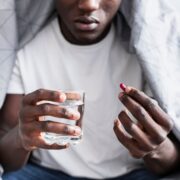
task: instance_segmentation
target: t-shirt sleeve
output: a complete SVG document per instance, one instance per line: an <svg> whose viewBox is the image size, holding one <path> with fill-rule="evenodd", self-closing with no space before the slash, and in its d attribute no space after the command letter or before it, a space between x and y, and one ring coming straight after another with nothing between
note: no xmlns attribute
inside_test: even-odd
<svg viewBox="0 0 180 180"><path fill-rule="evenodd" d="M19 57L17 57L12 73L8 87L7 92L9 94L24 94L25 90L24 92L24 88L21 74L19 61Z"/></svg>

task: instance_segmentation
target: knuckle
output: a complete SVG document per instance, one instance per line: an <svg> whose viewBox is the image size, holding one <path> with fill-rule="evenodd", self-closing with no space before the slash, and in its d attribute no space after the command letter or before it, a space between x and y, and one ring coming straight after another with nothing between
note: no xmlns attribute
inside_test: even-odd
<svg viewBox="0 0 180 180"><path fill-rule="evenodd" d="M45 90L43 89L39 89L35 91L35 93L38 98L43 96Z"/></svg>
<svg viewBox="0 0 180 180"><path fill-rule="evenodd" d="M139 148L144 151L146 152L150 152L154 150L157 146L153 144L150 142L147 143L146 141L143 145L139 145Z"/></svg>
<svg viewBox="0 0 180 180"><path fill-rule="evenodd" d="M143 120L146 120L146 116L143 108L139 106L135 108L134 111L135 115L137 116L141 116L142 121Z"/></svg>
<svg viewBox="0 0 180 180"><path fill-rule="evenodd" d="M132 96L137 98L140 97L140 92L136 89L131 89L130 94Z"/></svg>
<svg viewBox="0 0 180 180"><path fill-rule="evenodd" d="M162 134L159 134L151 138L151 142L152 141L154 145L158 145L163 142L166 138L167 134L166 136L165 133L160 133Z"/></svg>
<svg viewBox="0 0 180 180"><path fill-rule="evenodd" d="M131 123L126 123L124 126L125 129L129 134L134 135L135 133L135 131L133 123L129 124Z"/></svg>
<svg viewBox="0 0 180 180"><path fill-rule="evenodd" d="M41 129L45 132L49 130L50 128L49 129L50 125L50 122L48 121L44 121L46 122L42 122L41 125Z"/></svg>
<svg viewBox="0 0 180 180"><path fill-rule="evenodd" d="M68 113L66 108L62 107L59 112L63 115L64 115L64 116Z"/></svg>
<svg viewBox="0 0 180 180"><path fill-rule="evenodd" d="M59 93L55 91L51 91L50 95L52 100L53 98L54 100L58 98L59 97Z"/></svg>
<svg viewBox="0 0 180 180"><path fill-rule="evenodd" d="M163 142L166 138L167 137L166 133L163 133L157 137L157 143L159 143L159 144Z"/></svg>
<svg viewBox="0 0 180 180"><path fill-rule="evenodd" d="M156 108L155 100L149 99L147 100L146 100L145 104L145 108L149 110L152 110Z"/></svg>
<svg viewBox="0 0 180 180"><path fill-rule="evenodd" d="M167 124L165 127L166 131L169 132L173 129L174 124L172 120L170 119L168 119Z"/></svg>
<svg viewBox="0 0 180 180"><path fill-rule="evenodd" d="M71 132L71 128L67 125L65 125L63 129L63 132L66 134L70 134Z"/></svg>
<svg viewBox="0 0 180 180"><path fill-rule="evenodd" d="M42 104L40 107L41 113L44 114L48 114L50 112L50 108L49 105L46 104Z"/></svg>
<svg viewBox="0 0 180 180"><path fill-rule="evenodd" d="M156 148L157 150L157 145L155 144L151 144L149 147L149 152L151 152L155 150Z"/></svg>
<svg viewBox="0 0 180 180"><path fill-rule="evenodd" d="M129 125L129 132L132 136L136 136L136 132L137 128L135 124L133 123Z"/></svg>

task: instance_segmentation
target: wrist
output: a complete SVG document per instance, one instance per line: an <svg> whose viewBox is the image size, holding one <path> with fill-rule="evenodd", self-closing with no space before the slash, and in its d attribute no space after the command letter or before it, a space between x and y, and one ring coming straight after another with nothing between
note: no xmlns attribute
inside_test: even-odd
<svg viewBox="0 0 180 180"><path fill-rule="evenodd" d="M21 150L22 150L27 153L29 153L34 149L30 146L27 146L25 142L24 143L24 139L19 129L19 127L17 127L16 134L16 144L18 149Z"/></svg>
<svg viewBox="0 0 180 180"><path fill-rule="evenodd" d="M177 165L178 153L177 147L175 145L169 138L166 138L156 149L149 153L145 156L144 155L143 159L148 168L158 174L164 174L173 170L176 166Z"/></svg>

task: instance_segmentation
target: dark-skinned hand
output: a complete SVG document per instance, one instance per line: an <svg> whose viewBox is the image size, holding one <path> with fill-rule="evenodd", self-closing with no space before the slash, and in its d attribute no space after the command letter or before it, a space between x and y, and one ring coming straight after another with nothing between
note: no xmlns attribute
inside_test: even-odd
<svg viewBox="0 0 180 180"><path fill-rule="evenodd" d="M127 149L133 157L138 158L143 158L157 149L168 137L167 137L173 126L172 122L170 118L161 108L154 100L149 97L144 93L132 87L127 86L124 91L119 94L119 99L133 116L137 119L137 123L133 122L126 111L121 111L118 117L114 124L114 130L116 135L118 139Z"/></svg>
<svg viewBox="0 0 180 180"><path fill-rule="evenodd" d="M48 115L57 117L61 118L62 117L71 120L76 120L80 119L80 113L77 111L73 112L68 110L63 107L48 102L46 101L58 102L56 103L63 102L67 99L76 100L78 97L78 95L72 93L66 94L60 91L55 91L40 89L35 91L24 96L21 107L20 111L19 120L19 134L22 146L28 151L38 148L51 149L60 149L67 148L69 145L48 144L45 142L40 133L48 132L60 134L71 135L81 135L81 129L77 126L71 126L67 124L49 121L41 121L43 116ZM38 103L42 101L46 103Z"/></svg>

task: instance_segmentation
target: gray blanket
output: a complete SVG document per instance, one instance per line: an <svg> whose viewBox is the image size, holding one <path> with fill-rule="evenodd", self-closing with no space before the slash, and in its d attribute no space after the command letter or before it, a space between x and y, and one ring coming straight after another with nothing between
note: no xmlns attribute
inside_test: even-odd
<svg viewBox="0 0 180 180"><path fill-rule="evenodd" d="M154 95L157 99L159 103L168 113L172 118L175 124L174 129L176 135L180 140L180 84L179 86L180 78L180 15L179 11L180 7L180 0L128 0L124 0L124 5L122 6L122 10L131 28L131 35L130 46L131 50L135 51L139 59L139 61L144 71Z"/></svg>
<svg viewBox="0 0 180 180"><path fill-rule="evenodd" d="M178 84L180 81L180 15L178 11L180 8L180 0L124 0L121 10L124 15L126 20L131 28L130 46L129 47L130 51L134 51L137 55L140 63L151 87L155 97L157 98L161 106L169 113L173 120L175 125L174 131L180 140L180 85ZM53 0L0 0L0 108L3 102L14 62L16 51L31 39L43 26L54 10Z"/></svg>

